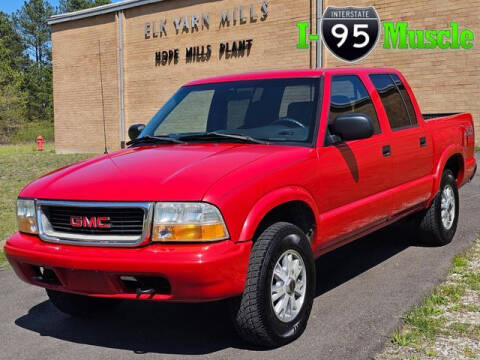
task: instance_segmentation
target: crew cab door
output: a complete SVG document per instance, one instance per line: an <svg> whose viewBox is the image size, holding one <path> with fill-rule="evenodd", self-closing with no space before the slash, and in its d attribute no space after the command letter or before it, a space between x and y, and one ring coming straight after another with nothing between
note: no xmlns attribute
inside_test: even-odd
<svg viewBox="0 0 480 360"><path fill-rule="evenodd" d="M431 135L426 130L422 120L417 119L422 116L416 113L409 94L405 85L398 75L393 74L370 74L369 76L379 95L392 133L390 144L393 163L392 181L394 186L393 197L393 215L412 210L415 206L420 206L430 198L433 181L433 147Z"/></svg>
<svg viewBox="0 0 480 360"><path fill-rule="evenodd" d="M391 198L387 191L391 186L392 161L385 146L389 143L389 139L384 130L385 124L381 124L371 98L375 91L373 87L363 75L334 75L325 79L324 101L329 101L328 126L331 126L337 116L348 113L361 113L367 115L372 119L374 126L374 135L369 138L342 142L335 144L326 143L324 148L319 148L319 184L322 188L321 195L318 201L322 209L322 219L319 228L321 240L325 242L347 240L356 235L360 235L385 221L390 216L392 208Z"/></svg>

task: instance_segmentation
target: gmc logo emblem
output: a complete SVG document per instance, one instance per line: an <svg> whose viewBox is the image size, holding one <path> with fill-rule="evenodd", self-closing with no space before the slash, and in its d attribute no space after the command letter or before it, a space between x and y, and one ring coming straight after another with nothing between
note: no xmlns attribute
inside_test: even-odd
<svg viewBox="0 0 480 360"><path fill-rule="evenodd" d="M111 224L107 222L110 221L110 217L99 217L77 216L71 216L70 219L70 224L72 227L79 228L100 228L107 229L111 228Z"/></svg>

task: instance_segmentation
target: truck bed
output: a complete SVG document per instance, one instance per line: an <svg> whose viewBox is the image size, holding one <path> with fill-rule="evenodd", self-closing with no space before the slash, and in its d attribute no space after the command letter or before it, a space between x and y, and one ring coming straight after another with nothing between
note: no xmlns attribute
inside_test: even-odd
<svg viewBox="0 0 480 360"><path fill-rule="evenodd" d="M447 117L460 114L460 112L456 112L458 113L430 113L422 114L424 120L429 120L442 117Z"/></svg>

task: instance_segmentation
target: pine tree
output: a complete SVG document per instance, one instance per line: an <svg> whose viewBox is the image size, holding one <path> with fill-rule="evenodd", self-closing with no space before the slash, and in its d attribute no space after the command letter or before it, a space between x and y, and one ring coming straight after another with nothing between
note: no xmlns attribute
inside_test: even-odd
<svg viewBox="0 0 480 360"><path fill-rule="evenodd" d="M26 49L22 38L16 31L13 23L9 15L5 13L0 11L0 38L5 49L2 52L4 57L2 61L8 61L11 67L18 69L23 68L26 64L27 59L24 53ZM8 49L8 54L6 50L6 49Z"/></svg>
<svg viewBox="0 0 480 360"><path fill-rule="evenodd" d="M36 63L48 64L50 61L50 28L47 22L50 17L54 14L54 9L46 0L26 0L21 9L14 14L14 20L19 32L23 37L27 48L33 56Z"/></svg>
<svg viewBox="0 0 480 360"><path fill-rule="evenodd" d="M111 1L109 0L60 0L59 6L58 8L58 12L63 13L71 12L85 9L89 8L103 5L111 3Z"/></svg>
<svg viewBox="0 0 480 360"><path fill-rule="evenodd" d="M15 57L14 51L10 50L6 45L7 43L11 44L8 39L0 38L0 143L7 142L12 134L20 127L26 116L26 94L22 91L22 87L24 78L22 72L16 68L16 61L11 62Z"/></svg>

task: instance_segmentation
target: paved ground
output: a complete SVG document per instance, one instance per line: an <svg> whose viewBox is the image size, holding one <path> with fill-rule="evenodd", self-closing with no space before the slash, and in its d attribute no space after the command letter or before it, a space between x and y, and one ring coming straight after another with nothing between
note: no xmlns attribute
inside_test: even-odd
<svg viewBox="0 0 480 360"><path fill-rule="evenodd" d="M48 301L42 289L27 285L18 280L10 269L0 271L0 359L66 360L71 359L160 359L202 355L211 359L295 359L367 359L380 350L389 335L399 323L401 315L417 302L435 285L445 277L453 255L468 247L480 230L480 176L461 190L461 211L459 227L454 241L448 246L436 248L415 245L415 236L407 227L396 225L328 254L317 261L318 273L318 291L307 330L299 340L280 349L265 351L249 347L238 341L226 315L224 304L162 304L125 302L112 314L93 320L72 319L55 310Z"/></svg>

